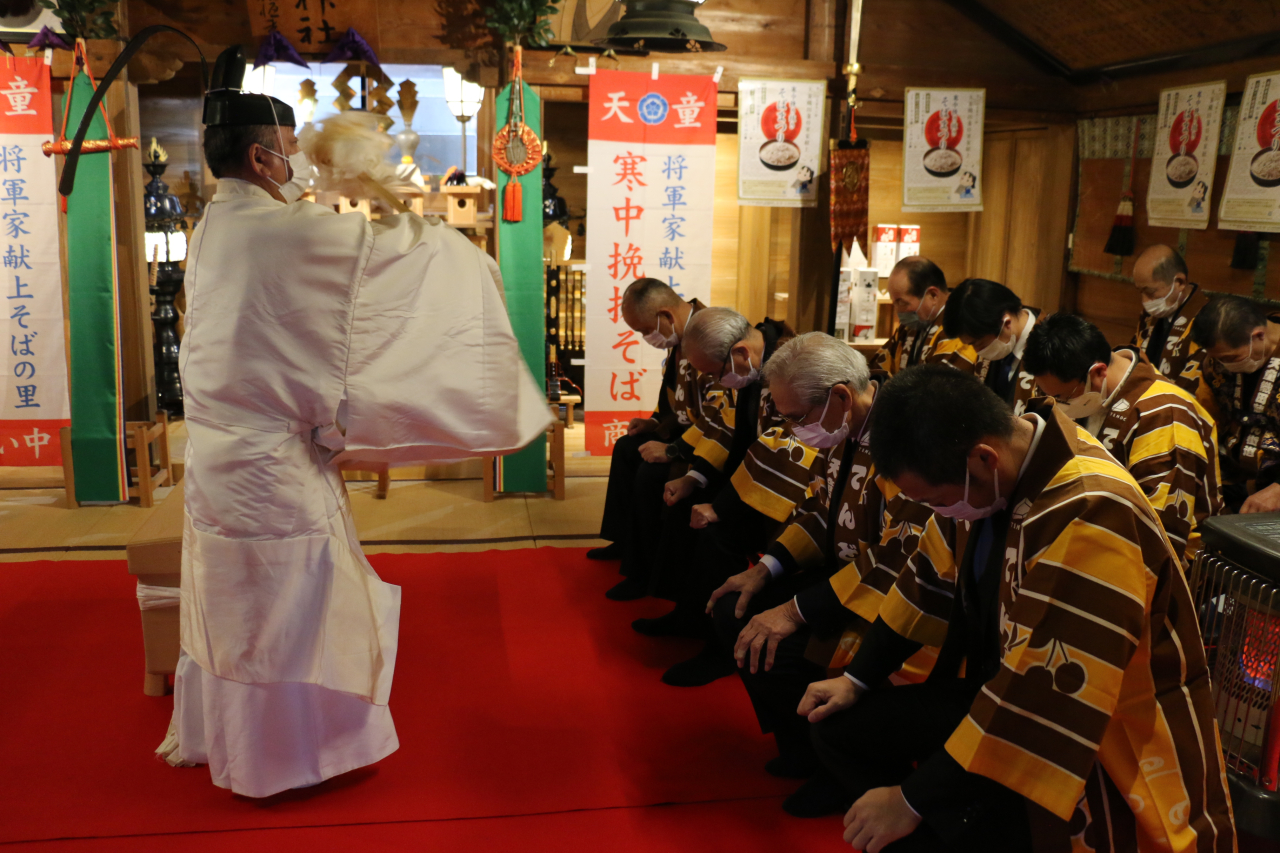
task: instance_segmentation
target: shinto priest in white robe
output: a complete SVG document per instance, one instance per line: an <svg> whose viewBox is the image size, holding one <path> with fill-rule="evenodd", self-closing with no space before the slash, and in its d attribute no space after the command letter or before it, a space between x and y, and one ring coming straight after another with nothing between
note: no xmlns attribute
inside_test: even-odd
<svg viewBox="0 0 1280 853"><path fill-rule="evenodd" d="M339 214L308 201L285 205L249 182L222 180L191 240L186 285L189 304L181 358L188 436L185 480L186 508L181 581L181 657L176 675L174 722L160 752L172 763L208 763L215 784L255 798L314 783L382 759L399 746L388 705L396 656L401 591L379 579L361 552L339 466L344 460L404 464L514 450L532 441L550 423L549 407L521 357L504 307L496 264L458 232L434 220L406 214L371 222L359 213Z"/></svg>

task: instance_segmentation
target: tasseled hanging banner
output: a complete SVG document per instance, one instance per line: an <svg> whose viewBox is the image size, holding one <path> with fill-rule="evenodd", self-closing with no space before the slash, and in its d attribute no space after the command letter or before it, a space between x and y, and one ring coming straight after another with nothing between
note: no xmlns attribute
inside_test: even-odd
<svg viewBox="0 0 1280 853"><path fill-rule="evenodd" d="M502 208L502 217L504 221L513 222L522 222L522 186L518 177L512 176L508 180L504 190Z"/></svg>
<svg viewBox="0 0 1280 853"><path fill-rule="evenodd" d="M1118 256L1130 256L1134 254L1136 243L1136 235L1134 225L1134 197L1132 186L1138 151L1140 130L1140 118L1135 117L1131 158L1125 185L1112 228L1104 248L1104 252Z"/></svg>

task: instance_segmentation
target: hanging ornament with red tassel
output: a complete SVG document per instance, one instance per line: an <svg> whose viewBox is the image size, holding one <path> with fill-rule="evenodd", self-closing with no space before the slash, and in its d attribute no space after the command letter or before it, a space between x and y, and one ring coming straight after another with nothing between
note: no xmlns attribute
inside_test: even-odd
<svg viewBox="0 0 1280 853"><path fill-rule="evenodd" d="M1130 163L1125 185L1113 224L1104 248L1105 253L1125 257L1133 255L1136 247L1136 233L1134 225L1134 204L1133 181L1139 148L1141 121L1140 117L1135 117Z"/></svg>
<svg viewBox="0 0 1280 853"><path fill-rule="evenodd" d="M509 100L509 121L496 135L493 145L493 158L498 167L509 176L502 197L502 217L505 222L520 222L522 218L522 188L519 178L535 169L542 159L542 146L538 137L531 127L524 122L524 107L522 69L522 47L518 44L513 47L513 69Z"/></svg>

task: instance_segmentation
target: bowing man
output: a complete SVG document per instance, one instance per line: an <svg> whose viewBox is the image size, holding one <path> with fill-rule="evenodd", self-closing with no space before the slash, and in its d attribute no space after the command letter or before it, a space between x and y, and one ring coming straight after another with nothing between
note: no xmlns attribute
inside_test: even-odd
<svg viewBox="0 0 1280 853"><path fill-rule="evenodd" d="M763 731L774 735L779 753L765 768L774 776L810 779L782 804L793 816L818 817L840 810L845 797L836 779L821 766L810 742L808 721L794 713L809 684L824 678L829 668L842 668L889 596L908 558L920 547L942 546L942 564L951 562L944 531L922 543L921 536L933 513L905 499L892 483L877 475L870 456L866 426L879 388L889 377L881 371L868 371L864 358L844 342L822 333L807 333L784 345L764 369L772 397L794 434L821 453L812 470L821 483L755 565L728 580L712 594L708 609L713 610L722 643L732 651ZM949 598L934 607L940 616L922 613L918 595L891 605L911 612L910 622L932 622L933 635L920 638L939 646L949 611ZM916 584L916 593L929 588Z"/></svg>
<svg viewBox="0 0 1280 853"><path fill-rule="evenodd" d="M928 364L904 371L881 388L871 425L871 450L876 467L909 497L957 520L957 590L946 637L927 682L890 688L880 686L918 647L877 618L842 677L812 684L798 710L814 723L815 746L854 802L845 817L845 840L858 849L873 851L1027 851L1073 849L1233 853L1236 843L1202 637L1181 562L1137 482L1101 445L1045 398L1036 401L1019 418L983 383Z"/></svg>
<svg viewBox="0 0 1280 853"><path fill-rule="evenodd" d="M681 436L700 418L702 398L711 383L690 365L682 351L681 340L690 317L705 307L697 299L685 301L668 285L650 277L634 280L624 291L620 307L623 321L653 347L667 350L657 408L649 418L634 418L629 425L628 432L614 443L600 535L612 544L587 551L589 560L620 559L624 579L605 594L613 600L633 600L647 594L653 546L661 525L663 490L673 464L687 466L694 450Z"/></svg>
<svg viewBox="0 0 1280 853"><path fill-rule="evenodd" d="M944 310L944 329L946 334L977 350L979 361L975 374L1019 415L1035 393L1033 378L1022 369L1022 359L1028 337L1041 311L1023 305L1020 298L1004 285L984 279L966 279L953 290Z"/></svg>
<svg viewBox="0 0 1280 853"><path fill-rule="evenodd" d="M1241 513L1280 511L1280 388L1276 387L1280 371L1280 316L1266 314L1256 302L1241 296L1219 296L1210 301L1195 320L1191 338L1206 352L1197 397L1217 420L1225 504Z"/></svg>
<svg viewBox="0 0 1280 853"><path fill-rule="evenodd" d="M1208 301L1208 295L1195 283L1190 281L1187 264L1178 252L1169 246L1157 244L1147 248L1136 258L1133 269L1134 285L1141 300L1142 312L1130 345L1143 352L1158 372L1188 392L1195 394L1199 385L1203 352L1191 335L1193 321Z"/></svg>
<svg viewBox="0 0 1280 853"><path fill-rule="evenodd" d="M295 141L291 108L271 97L239 92L245 65L238 46L220 55L205 106L205 155L218 187L191 239L186 283L189 304L181 364L188 434L181 592L181 642L170 731L159 751L172 764L208 763L214 784L253 798L304 787L381 759L399 747L388 704L396 658L400 589L381 581L362 554L339 464L345 460L398 464L509 451L527 444L551 423L544 395L525 366L503 305L496 264L461 234L436 220L409 214L369 219L298 200L311 170Z"/></svg>
<svg viewBox="0 0 1280 853"><path fill-rule="evenodd" d="M946 334L943 327L944 308L950 295L944 273L935 263L921 256L911 256L896 263L887 281L887 289L898 317L898 325L888 341L871 359L871 367L892 375L902 368L922 363L947 363L967 373L973 373L978 360L973 348Z"/></svg>
<svg viewBox="0 0 1280 853"><path fill-rule="evenodd" d="M1147 496L1187 567L1200 549L1199 524L1222 511L1216 427L1211 415L1188 392L1159 374L1136 347L1121 347L1112 351L1103 333L1094 325L1076 315L1056 314L1038 324L1029 337L1024 362L1042 392L1056 399L1060 411L1078 422L1127 468Z"/></svg>

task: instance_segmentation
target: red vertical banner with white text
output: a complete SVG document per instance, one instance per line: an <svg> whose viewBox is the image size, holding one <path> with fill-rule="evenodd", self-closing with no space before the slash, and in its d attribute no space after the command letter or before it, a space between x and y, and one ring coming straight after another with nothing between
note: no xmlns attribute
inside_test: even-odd
<svg viewBox="0 0 1280 853"><path fill-rule="evenodd" d="M51 157L43 155L40 144L53 139L53 119L50 69L43 56L21 57L0 57L0 255L3 259L0 300L3 310L3 383L0 387L0 466L56 466L62 464L59 429L70 424L55 166Z"/></svg>
<svg viewBox="0 0 1280 853"><path fill-rule="evenodd" d="M587 207L589 219L586 253L586 449L594 455L609 455L632 417L651 415L657 404L666 351L653 348L627 326L621 315L621 296L635 278L650 277L666 282L686 300L697 298L706 303L710 297L717 88L713 77L641 73L598 70L590 82Z"/></svg>

